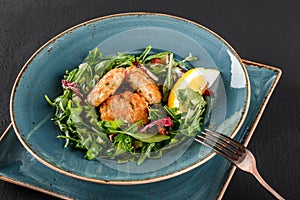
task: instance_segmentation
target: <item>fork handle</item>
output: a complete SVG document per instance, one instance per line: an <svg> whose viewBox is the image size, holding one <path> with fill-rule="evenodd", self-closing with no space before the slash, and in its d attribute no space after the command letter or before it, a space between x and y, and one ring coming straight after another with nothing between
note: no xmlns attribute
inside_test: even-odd
<svg viewBox="0 0 300 200"><path fill-rule="evenodd" d="M258 171L256 167L252 169L252 173L256 179L260 182L262 186L266 189L275 197L280 200L284 200L284 198L275 191L261 176Z"/></svg>

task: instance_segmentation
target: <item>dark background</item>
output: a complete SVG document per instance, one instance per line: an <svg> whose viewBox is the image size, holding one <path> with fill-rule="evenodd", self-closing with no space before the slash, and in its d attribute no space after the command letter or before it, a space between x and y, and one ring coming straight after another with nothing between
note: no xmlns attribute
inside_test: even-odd
<svg viewBox="0 0 300 200"><path fill-rule="evenodd" d="M85 1L77 0L52 1L48 0L0 0L0 132L2 133L10 123L9 110L9 102L10 94L15 78L27 60L40 46L59 33L79 23L102 16L116 13L134 11L146 11L166 13L186 18L201 24L211 29L229 42L242 58L281 68L284 73L274 93L250 142L249 147L256 156L259 170L263 177L278 191L287 199L300 199L300 106L299 60L300 54L300 0L270 1L253 1L182 0L92 0ZM252 176L240 171L236 171L223 199L273 199ZM8 183L0 181L0 199L55 199L53 197L28 189Z"/></svg>

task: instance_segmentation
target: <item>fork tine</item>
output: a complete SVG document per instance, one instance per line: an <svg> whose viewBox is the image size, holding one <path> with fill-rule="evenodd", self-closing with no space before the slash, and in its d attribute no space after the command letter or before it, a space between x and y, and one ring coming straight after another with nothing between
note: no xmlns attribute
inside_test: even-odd
<svg viewBox="0 0 300 200"><path fill-rule="evenodd" d="M242 156L245 151L245 147L232 139L220 133L208 129L204 129L200 134L196 136L195 140L209 147L214 149L215 151L223 156L232 162L236 161Z"/></svg>
<svg viewBox="0 0 300 200"><path fill-rule="evenodd" d="M214 135L203 132L202 134L208 139L210 139L214 141L218 144L221 149L222 150L226 152L224 153L230 154L236 161L237 159L239 158L237 157L242 155L242 152L240 151L234 146L227 141L223 141L225 140L219 135L216 136Z"/></svg>
<svg viewBox="0 0 300 200"><path fill-rule="evenodd" d="M209 129L205 129L204 128L205 132L210 132L208 133L214 134L223 138L224 138L227 143L231 142L232 143L237 147L240 151L245 152L245 148L246 149L244 146L233 139L223 134L219 133L215 131L213 131Z"/></svg>
<svg viewBox="0 0 300 200"><path fill-rule="evenodd" d="M210 132L201 132L205 137L205 138L209 139L213 141L221 146L222 150L226 151L226 153L231 154L232 154L232 158L233 156L236 161L238 158L238 156L241 156L243 152L241 151L235 146L230 143L230 140L227 140L222 137L222 135L219 135L215 133L213 134Z"/></svg>
<svg viewBox="0 0 300 200"><path fill-rule="evenodd" d="M236 154L234 157L234 154L215 141L203 136L204 135L198 135L195 137L195 141L196 141L215 150L218 153L227 159L232 162L237 159ZM225 149L226 153L224 151Z"/></svg>

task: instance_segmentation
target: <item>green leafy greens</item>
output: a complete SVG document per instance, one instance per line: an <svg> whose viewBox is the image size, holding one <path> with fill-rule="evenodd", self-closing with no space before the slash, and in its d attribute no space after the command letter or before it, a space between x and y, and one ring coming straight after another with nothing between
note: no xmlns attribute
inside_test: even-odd
<svg viewBox="0 0 300 200"><path fill-rule="evenodd" d="M63 90L61 95L56 97L52 102L48 96L45 97L49 105L53 106L55 111L52 120L62 134L56 137L65 139L65 147L69 146L83 150L85 153L85 158L91 160L97 158L115 159L120 163L135 161L140 165L148 158L158 158L162 156L164 152L175 147L187 138L194 136L197 131L200 131L204 113L206 102L200 94L190 90L179 91L179 100L187 109L183 112L178 108L169 108L166 103L170 91L176 81L174 74L174 68L187 70L185 63L196 59L191 54L186 58L181 61L175 61L173 53L169 52L160 52L156 54L151 54L151 46L148 46L143 53L138 56L119 53L115 56L105 56L96 48L90 52L81 65L77 68L71 71L67 70L62 82ZM96 109L85 101L86 96L95 85L106 73L112 69L121 67L125 68L134 65L142 65L157 79L157 83L161 88L163 99L162 105L153 105L149 106L149 118L151 126L142 131L140 122L132 124L120 120L108 121L104 121L100 120L101 113ZM159 123L170 119L169 125ZM162 129L161 133L157 132L157 127Z"/></svg>

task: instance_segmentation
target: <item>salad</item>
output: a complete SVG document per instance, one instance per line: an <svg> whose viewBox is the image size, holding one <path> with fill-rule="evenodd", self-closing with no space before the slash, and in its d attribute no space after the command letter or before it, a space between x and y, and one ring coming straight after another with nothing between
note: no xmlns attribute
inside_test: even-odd
<svg viewBox="0 0 300 200"><path fill-rule="evenodd" d="M62 133L56 137L65 140L65 147L73 147L84 151L86 159L91 160L99 158L116 160L119 164L134 161L139 165L147 159L162 157L164 153L177 146L188 139L195 136L197 132L201 130L205 109L207 102L205 96L209 94L205 77L197 74L197 68L191 68L190 62L197 59L190 54L184 59L177 60L172 52L167 52L152 53L152 47L148 46L140 55L134 55L119 53L114 56L105 56L96 48L89 52L83 63L71 71L67 70L61 81L62 89L62 94L52 100L45 94L46 100L55 110L52 120Z"/></svg>

